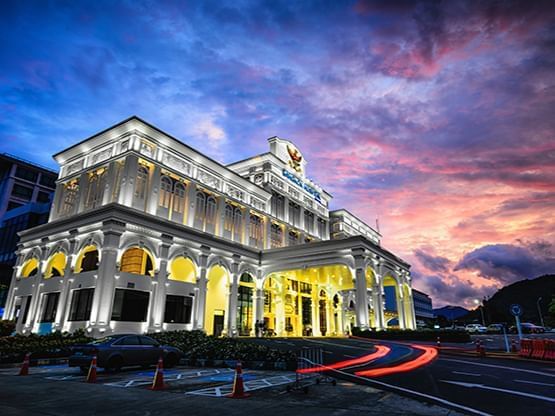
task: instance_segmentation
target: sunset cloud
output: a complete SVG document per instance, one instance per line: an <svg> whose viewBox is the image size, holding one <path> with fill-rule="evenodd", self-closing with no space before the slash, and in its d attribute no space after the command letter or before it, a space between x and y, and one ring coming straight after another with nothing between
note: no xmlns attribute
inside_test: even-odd
<svg viewBox="0 0 555 416"><path fill-rule="evenodd" d="M555 241L555 116L555 48L555 7L551 1L386 1L225 2L219 1L185 2L168 0L156 3L98 1L84 6L78 2L8 1L1 4L0 31L3 43L0 53L0 150L55 167L50 155L133 114L143 118L224 164L267 151L266 138L276 135L295 141L309 162L307 175L335 196L331 208L346 207L373 226L378 217L384 245L412 264L415 287L432 293L435 306L450 303L469 305L473 297L494 292L500 285L555 270L551 248Z"/></svg>

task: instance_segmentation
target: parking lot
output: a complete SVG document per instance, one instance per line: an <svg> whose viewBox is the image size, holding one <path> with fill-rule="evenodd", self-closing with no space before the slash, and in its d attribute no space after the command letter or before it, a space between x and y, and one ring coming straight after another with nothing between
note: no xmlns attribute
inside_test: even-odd
<svg viewBox="0 0 555 416"><path fill-rule="evenodd" d="M390 414L395 415L413 414L418 415L453 415L458 413L439 407L426 404L367 386L361 386L340 380L335 387L330 383L309 386L308 394L298 391L288 393L286 389L295 379L294 373L288 372L246 370L244 374L245 390L251 394L250 398L243 400L233 400L224 397L231 392L234 372L231 368L194 368L180 367L165 371L165 381L168 387L163 391L149 391L155 369L133 369L110 375L99 370L97 384L85 383L85 377L78 370L62 365L31 367L29 376L23 377L17 376L18 368L0 369L0 414L5 415L36 414L41 415L93 415L117 412L121 415L173 414L186 412L196 415L212 415L217 412L234 415L262 412L266 415L280 414L325 415L339 414L366 415Z"/></svg>

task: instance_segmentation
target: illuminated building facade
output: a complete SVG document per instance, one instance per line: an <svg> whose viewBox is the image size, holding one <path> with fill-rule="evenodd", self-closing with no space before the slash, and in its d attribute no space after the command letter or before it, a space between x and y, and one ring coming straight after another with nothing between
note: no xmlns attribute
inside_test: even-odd
<svg viewBox="0 0 555 416"><path fill-rule="evenodd" d="M134 116L53 156L61 167L48 223L22 232L4 319L16 319L18 333L68 331L84 328L95 337L111 333L201 329L213 335L250 336L262 332L284 336L345 334L353 327L384 328L393 317L401 328L416 328L409 265L380 246L380 234L345 210L329 211L330 194L305 176L306 160L292 142L275 137L269 139L270 152L224 166ZM396 314L384 312L384 286L393 286L396 294Z"/></svg>

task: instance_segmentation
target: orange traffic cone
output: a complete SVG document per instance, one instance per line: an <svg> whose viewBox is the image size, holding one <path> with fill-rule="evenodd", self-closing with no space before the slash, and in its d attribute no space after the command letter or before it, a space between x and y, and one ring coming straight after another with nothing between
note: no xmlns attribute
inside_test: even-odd
<svg viewBox="0 0 555 416"><path fill-rule="evenodd" d="M97 358L95 354L92 359L90 367L87 375L86 382L89 383L96 383L97 379Z"/></svg>
<svg viewBox="0 0 555 416"><path fill-rule="evenodd" d="M231 394L226 397L233 398L246 398L250 396L250 394L245 393L244 388L243 382L242 367L241 362L237 362L235 377L234 380L233 390Z"/></svg>
<svg viewBox="0 0 555 416"><path fill-rule="evenodd" d="M152 386L148 388L151 390L161 390L165 389L166 386L164 382L164 377L163 373L164 371L163 364L163 360L162 356L161 356L158 361L158 362L153 380Z"/></svg>
<svg viewBox="0 0 555 416"><path fill-rule="evenodd" d="M29 374L30 357L30 353L26 353L24 360L20 368L20 372L19 373L20 376L25 376Z"/></svg>

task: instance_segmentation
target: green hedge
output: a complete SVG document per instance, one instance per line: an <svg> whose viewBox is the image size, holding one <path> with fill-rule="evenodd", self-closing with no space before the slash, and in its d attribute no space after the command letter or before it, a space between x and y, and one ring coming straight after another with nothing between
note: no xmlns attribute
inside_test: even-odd
<svg viewBox="0 0 555 416"><path fill-rule="evenodd" d="M296 360L294 352L273 349L265 346L238 340L231 338L219 338L212 336L207 336L203 331L172 331L170 332L163 332L149 335L163 344L177 347L184 352L185 358L192 359L227 360L258 361L274 361L283 362Z"/></svg>
<svg viewBox="0 0 555 416"><path fill-rule="evenodd" d="M442 342L448 342L463 343L471 341L470 335L466 331L444 330L404 330L392 329L385 331L361 331L359 328L355 327L351 330L353 335L368 338L388 340L400 340L423 341L436 341L438 336Z"/></svg>
<svg viewBox="0 0 555 416"><path fill-rule="evenodd" d="M184 352L185 358L190 359L260 361L289 362L297 360L293 352L273 349L268 347L231 338L219 338L208 336L201 331L172 331L163 333L147 334L163 344L177 347ZM27 352L32 353L32 360L42 358L52 358L67 357L70 352L69 347L76 344L82 344L90 342L92 338L86 336L84 331L80 330L70 334L53 333L46 335L40 335L32 334L27 336L21 335L9 336L0 338L0 363L21 362Z"/></svg>
<svg viewBox="0 0 555 416"><path fill-rule="evenodd" d="M39 335L35 334L27 335L19 335L0 337L0 363L19 362L23 360L24 355L28 352L32 354L31 359L67 357L69 353L69 346L91 342L92 338L86 336L83 330L78 330L71 334L67 333L62 334L58 332L45 335Z"/></svg>

